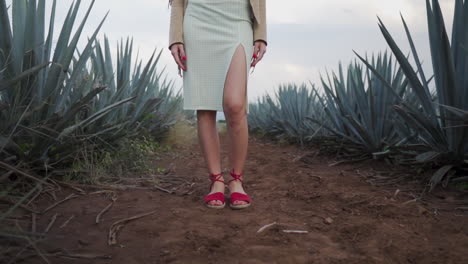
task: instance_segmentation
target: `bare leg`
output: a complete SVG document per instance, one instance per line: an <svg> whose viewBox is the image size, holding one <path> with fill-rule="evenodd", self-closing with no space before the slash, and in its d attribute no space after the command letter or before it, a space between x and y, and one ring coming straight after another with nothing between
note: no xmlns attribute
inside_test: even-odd
<svg viewBox="0 0 468 264"><path fill-rule="evenodd" d="M243 46L239 45L234 54L228 72L226 79L223 101L223 106L227 124L229 143L228 141L229 155L229 159L231 164L234 169L234 173L238 174L243 172L245 161L247 155L248 139L248 129L246 107L247 102L245 97L247 80L247 74L245 53L243 49ZM231 181L229 184L229 188L231 192L239 192L245 194L240 181ZM237 201L233 204L245 204L248 202L242 201Z"/></svg>
<svg viewBox="0 0 468 264"><path fill-rule="evenodd" d="M197 110L198 130L198 136L203 155L204 155L205 161L210 173L217 174L221 172L220 157L220 148L219 137L216 125L216 111L204 110ZM225 187L224 183L217 181L216 180L209 194L217 192L224 192ZM207 203L214 205L220 205L223 203L219 200L214 200Z"/></svg>

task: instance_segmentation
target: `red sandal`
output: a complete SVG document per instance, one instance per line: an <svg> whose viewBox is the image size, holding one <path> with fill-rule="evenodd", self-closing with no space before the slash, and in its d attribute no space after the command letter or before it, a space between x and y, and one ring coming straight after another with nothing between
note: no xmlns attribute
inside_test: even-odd
<svg viewBox="0 0 468 264"><path fill-rule="evenodd" d="M241 209L249 207L251 204L251 199L249 195L237 192L232 192L230 195L230 207L234 209ZM234 173L234 167L229 174L234 178L230 180L229 179L228 184L232 181L239 180L243 187L243 181L239 178L243 175L241 174L243 173L237 174ZM248 202L245 204L234 204L235 201L239 201L239 200Z"/></svg>
<svg viewBox="0 0 468 264"><path fill-rule="evenodd" d="M225 197L223 192L217 192L205 196L204 201L205 201L205 205L209 208L217 209L221 209L225 207ZM209 189L211 192L211 189L215 181L223 182L225 185L226 183L218 178L222 177L222 172L218 174L210 174L209 176L211 181L212 181L210 186ZM223 202L223 204L221 205L212 205L207 203L214 200L219 200Z"/></svg>

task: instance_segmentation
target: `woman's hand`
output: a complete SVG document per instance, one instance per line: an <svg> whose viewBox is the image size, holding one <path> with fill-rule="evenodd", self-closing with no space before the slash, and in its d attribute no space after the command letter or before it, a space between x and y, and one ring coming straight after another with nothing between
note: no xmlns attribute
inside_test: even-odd
<svg viewBox="0 0 468 264"><path fill-rule="evenodd" d="M172 45L170 49L173 57L178 66L185 71L186 71L186 67L185 63L186 59L187 59L185 54L184 45L181 43L176 43Z"/></svg>
<svg viewBox="0 0 468 264"><path fill-rule="evenodd" d="M261 60L266 52L266 43L262 41L258 40L256 42L255 40L254 49L253 60L251 64L251 67L255 67L258 62L261 61Z"/></svg>

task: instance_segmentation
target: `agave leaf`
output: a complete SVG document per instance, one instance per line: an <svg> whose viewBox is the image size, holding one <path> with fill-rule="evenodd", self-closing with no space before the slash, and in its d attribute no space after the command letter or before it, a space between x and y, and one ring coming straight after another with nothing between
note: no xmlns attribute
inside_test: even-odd
<svg viewBox="0 0 468 264"><path fill-rule="evenodd" d="M46 62L39 65L37 65L17 75L13 78L3 82L0 82L0 91L1 91L10 87L22 80L34 74L35 74L42 69L48 66L51 62Z"/></svg>
<svg viewBox="0 0 468 264"><path fill-rule="evenodd" d="M468 121L468 111L454 107L448 105L440 104L439 105L445 108L449 111L461 118L461 120L466 121L464 122Z"/></svg>
<svg viewBox="0 0 468 264"><path fill-rule="evenodd" d="M0 36L2 36L0 39L0 69L6 68L5 76L11 76L12 72L10 68L14 59L13 54L6 53L12 49L12 35L10 22L5 0L0 0Z"/></svg>
<svg viewBox="0 0 468 264"><path fill-rule="evenodd" d="M92 45L107 16L109 12L108 11L95 30L92 36L88 40L88 42L84 50L79 57L79 59L75 65L74 64L74 69L70 77L60 98L56 106L56 111L60 111L64 103L66 98L67 98L73 84L74 84L77 77L83 67L85 67L92 52ZM74 40L71 45L75 45L69 50L73 50L79 38L79 35L76 35ZM84 25L85 19L80 27L81 30ZM65 66L67 69L68 67L66 64ZM87 15L90 11L89 8Z"/></svg>
<svg viewBox="0 0 468 264"><path fill-rule="evenodd" d="M120 101L108 106L93 114L89 117L82 121L76 124L66 128L62 131L58 137L58 141L59 140L69 135L78 128L81 127L85 127L91 123L94 122L100 118L101 118L112 110L119 106L128 102L136 98L137 97L132 97L127 99Z"/></svg>
<svg viewBox="0 0 468 264"><path fill-rule="evenodd" d="M382 74L377 71L367 60L360 56L357 52L353 50L353 51L356 55L372 72L374 74L381 80L384 85L391 90L393 94L399 98L401 102L403 100L394 89L394 87L389 83L388 82Z"/></svg>
<svg viewBox="0 0 468 264"><path fill-rule="evenodd" d="M442 181L444 177L454 166L455 165L445 165L437 170L433 175L430 180L430 191L431 191Z"/></svg>
<svg viewBox="0 0 468 264"><path fill-rule="evenodd" d="M433 151L427 151L429 152L424 152L420 154L415 157L415 160L422 163L428 162L436 159L440 154L439 152Z"/></svg>
<svg viewBox="0 0 468 264"><path fill-rule="evenodd" d="M381 31L383 35L394 54L399 63L406 75L412 87L420 99L424 110L426 114L432 117L435 117L435 113L430 101L428 95L424 89L424 87L419 80L416 73L413 69L408 60L404 55L392 37L383 23L379 17L379 26Z"/></svg>
<svg viewBox="0 0 468 264"><path fill-rule="evenodd" d="M48 87L49 90L48 95L53 91L58 92L57 88L61 83L65 77L64 72L69 70L69 67L73 57L73 54L75 50L88 17L94 4L95 0L92 1L83 19L70 42L70 45L68 42L75 19L81 2L81 0L77 0L75 8L71 6L57 43L56 48L54 55L53 61L59 61L63 68L55 67L51 67L46 83L45 87ZM98 27L99 29L102 24L102 20ZM97 34L95 32L93 35Z"/></svg>
<svg viewBox="0 0 468 264"><path fill-rule="evenodd" d="M69 123L71 120L78 112L81 109L94 98L98 94L106 88L106 87L102 86L104 87L98 87L94 89L91 91L78 101L74 103L59 122L58 121L53 130L60 131L64 128L65 124Z"/></svg>
<svg viewBox="0 0 468 264"><path fill-rule="evenodd" d="M421 78L422 82L423 91L421 91L421 94L424 90L425 99L429 100L432 98L429 91L428 83L423 70L422 65L413 40L409 29L407 24L403 16L403 15L400 14L401 18L407 37L408 41L410 45L413 56Z"/></svg>

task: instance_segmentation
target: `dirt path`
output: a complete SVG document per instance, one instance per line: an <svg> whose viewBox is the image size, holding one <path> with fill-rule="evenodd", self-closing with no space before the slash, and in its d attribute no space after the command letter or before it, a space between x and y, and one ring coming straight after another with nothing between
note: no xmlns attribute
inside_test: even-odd
<svg viewBox="0 0 468 264"><path fill-rule="evenodd" d="M172 168L171 174L185 177L187 181L195 183L190 194L170 194L160 191L140 190L118 191L116 204L103 216L101 223L95 224L96 215L109 204L109 199L102 195L87 195L72 199L54 208L38 219L38 230L44 230L54 213L60 213L56 223L49 233L64 235L64 237L50 240L48 249L63 248L72 253L111 255L112 259L77 259L49 258L55 263L274 263L468 263L468 215L458 215L453 211L436 212L415 202L406 202L412 199L409 195L401 192L394 197L396 187L374 187L355 171L359 164L349 165L327 166L332 160L321 157L309 158L306 164L298 158L309 152L293 146L279 146L251 136L245 174L246 191L252 196L253 205L245 210L235 211L227 207L222 210L214 210L203 207L201 200L208 190L207 170L194 135L190 144L175 147L172 154L155 161L155 166ZM154 214L129 222L117 233L118 245L107 246L107 235L111 224L118 220L157 209ZM221 138L224 170L229 170L225 145L226 139L223 134ZM259 228L274 222L278 223L257 234ZM287 233L282 230L303 230L309 233ZM72 215L73 219L63 228L58 227ZM64 190L58 197L65 197L72 191ZM360 166L361 175L370 168ZM39 258L26 263L42 263Z"/></svg>

